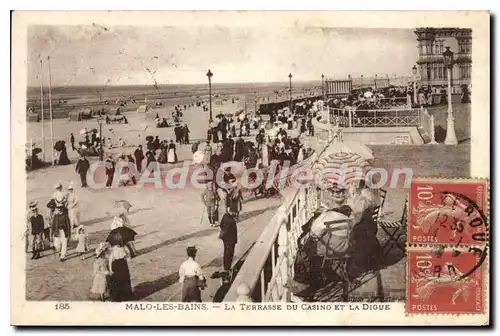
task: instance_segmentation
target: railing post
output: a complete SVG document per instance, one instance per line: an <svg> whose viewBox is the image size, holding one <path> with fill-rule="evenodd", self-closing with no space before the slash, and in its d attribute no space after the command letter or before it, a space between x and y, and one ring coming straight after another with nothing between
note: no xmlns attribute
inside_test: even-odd
<svg viewBox="0 0 500 336"><path fill-rule="evenodd" d="M377 127L377 121L376 110L373 110L374 115L374 119L375 127Z"/></svg>
<svg viewBox="0 0 500 336"><path fill-rule="evenodd" d="M436 145L434 144L438 144L435 140L435 136L434 115L431 115L430 118L430 134L431 140L429 144Z"/></svg>
<svg viewBox="0 0 500 336"><path fill-rule="evenodd" d="M352 111L350 108L348 111L349 119L348 124L349 122L349 128L353 127L352 126Z"/></svg>
<svg viewBox="0 0 500 336"><path fill-rule="evenodd" d="M249 286L245 283L242 283L238 286L237 291L238 296L236 300L238 302L252 302L252 300L250 294L250 290Z"/></svg>
<svg viewBox="0 0 500 336"><path fill-rule="evenodd" d="M281 277L281 283L279 284L277 283L278 286L282 287L283 293L281 297L281 301L287 301L288 295L288 290L287 286L289 277L290 279L291 277L289 264L294 261L289 260L291 256L289 255L288 250L288 243L289 245L288 237L288 233L286 229L286 225L283 223L278 234L278 263L281 259L282 262L275 271L280 273ZM292 222L292 231L294 226Z"/></svg>

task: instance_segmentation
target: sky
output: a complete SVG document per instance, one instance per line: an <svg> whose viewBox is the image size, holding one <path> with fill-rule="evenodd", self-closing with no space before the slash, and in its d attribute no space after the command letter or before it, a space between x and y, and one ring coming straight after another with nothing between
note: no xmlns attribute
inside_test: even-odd
<svg viewBox="0 0 500 336"><path fill-rule="evenodd" d="M103 85L193 84L207 82L206 72L209 68L214 74L212 82L224 83L239 82L287 82L289 72L296 81L319 80L322 73L328 78L346 78L348 74L356 78L362 74L366 77L390 75L409 76L417 58L416 37L412 29L305 28L215 27L149 27L88 25L84 26L33 26L28 29L28 86L39 86L40 60L43 60L43 78L47 82L48 74L47 56L50 56L52 86Z"/></svg>

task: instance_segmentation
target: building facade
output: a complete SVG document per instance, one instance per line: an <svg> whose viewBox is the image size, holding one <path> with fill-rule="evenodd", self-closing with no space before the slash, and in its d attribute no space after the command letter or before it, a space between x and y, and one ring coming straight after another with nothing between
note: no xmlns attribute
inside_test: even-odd
<svg viewBox="0 0 500 336"><path fill-rule="evenodd" d="M472 45L472 30L461 28L418 28L414 31L417 36L418 59L417 63L419 71L419 81L421 85L431 88L434 93L438 93L442 86L447 87L447 70L444 64L442 53L449 47L454 54L454 64L452 70L452 93L458 94L462 92L463 85L466 85L470 91L472 57L471 53Z"/></svg>

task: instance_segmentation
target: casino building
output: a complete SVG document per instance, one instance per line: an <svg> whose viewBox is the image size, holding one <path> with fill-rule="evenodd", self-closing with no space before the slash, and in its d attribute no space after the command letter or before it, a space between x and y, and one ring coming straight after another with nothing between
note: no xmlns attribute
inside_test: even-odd
<svg viewBox="0 0 500 336"><path fill-rule="evenodd" d="M432 88L433 93L438 93L442 86L447 87L447 72L444 64L442 54L448 46L453 53L455 62L452 71L452 93L457 94L461 93L462 85L467 85L470 91L471 77L471 70L472 60L471 56L472 38L472 30L461 28L417 28L414 32L417 36L418 59L417 63L419 71L420 82L422 86L426 86Z"/></svg>

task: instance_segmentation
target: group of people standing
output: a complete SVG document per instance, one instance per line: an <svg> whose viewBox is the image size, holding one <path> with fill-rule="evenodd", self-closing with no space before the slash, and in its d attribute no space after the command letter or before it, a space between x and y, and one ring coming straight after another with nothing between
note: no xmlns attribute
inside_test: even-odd
<svg viewBox="0 0 500 336"><path fill-rule="evenodd" d="M77 253L82 254L87 252L86 236L84 227L80 223L80 205L79 200L75 193L72 185L68 185L68 191L64 191L61 183L59 182L54 186L55 191L47 204L48 211L45 219L39 211L37 202L33 201L29 203L28 226L25 233L26 237L31 234L32 239L31 243L32 259L36 259L40 258L43 251L53 248L58 255L61 262L66 261L68 241L74 235L74 240L78 241ZM29 242L27 238L26 242L28 252L29 246Z"/></svg>

